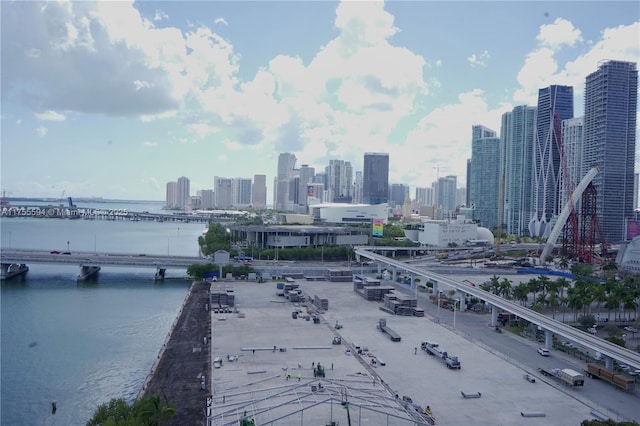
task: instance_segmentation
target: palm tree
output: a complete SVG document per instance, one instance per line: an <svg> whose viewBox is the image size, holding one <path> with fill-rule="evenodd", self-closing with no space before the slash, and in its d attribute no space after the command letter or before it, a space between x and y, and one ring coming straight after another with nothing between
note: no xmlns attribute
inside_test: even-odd
<svg viewBox="0 0 640 426"><path fill-rule="evenodd" d="M141 399L138 404L135 405L135 409L140 419L144 421L146 425L153 426L161 426L168 422L175 414L176 412L175 408L172 403L165 403L157 393L148 397Z"/></svg>
<svg viewBox="0 0 640 426"><path fill-rule="evenodd" d="M536 278L531 278L527 283L530 292L533 293L533 299L535 302L537 293L540 289L540 283L538 279Z"/></svg>
<svg viewBox="0 0 640 426"><path fill-rule="evenodd" d="M504 298L507 299L511 299L512 293L512 281L508 280L507 278L503 278L502 281L500 281L498 289L498 294Z"/></svg>
<svg viewBox="0 0 640 426"><path fill-rule="evenodd" d="M562 257L560 260L559 265L561 269L561 270L565 270L568 266L569 263L566 257Z"/></svg>
<svg viewBox="0 0 640 426"><path fill-rule="evenodd" d="M529 288L527 284L525 283L521 283L514 287L512 292L513 298L519 302L524 306L526 306L528 301Z"/></svg>

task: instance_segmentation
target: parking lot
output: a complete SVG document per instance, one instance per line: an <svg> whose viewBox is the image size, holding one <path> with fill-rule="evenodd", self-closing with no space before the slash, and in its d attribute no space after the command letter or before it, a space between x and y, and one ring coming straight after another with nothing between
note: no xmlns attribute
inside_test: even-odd
<svg viewBox="0 0 640 426"><path fill-rule="evenodd" d="M312 299L316 296L328 300L328 309L319 316L319 323L314 323L303 303L292 303L277 295L274 281L261 284L239 281L217 284L234 292L237 313L212 314L212 356L223 359L221 367L213 370L211 386L213 396L211 411L212 424L236 424L243 415L253 416L256 424L318 424L331 421L347 423L349 416L352 424L421 424L413 410L429 406L437 424L450 425L466 424L493 425L578 425L582 420L593 418L590 407L571 395L541 381L528 381L525 376L534 377L536 372L514 366L503 357L471 341L448 327L438 324L432 316L419 317L390 315L380 310L381 303L367 301L353 291L353 284L297 280L304 295ZM421 341L435 341L449 353L459 357L461 370L449 370L442 361L420 349ZM385 318L388 324L402 339L397 343L376 328L379 318ZM325 377L313 377L318 362L324 367ZM362 355L355 354L354 343L367 349ZM335 336L341 337L342 345L331 344ZM291 317L294 310L302 311L296 320ZM370 363L373 358L384 361L384 365Z"/></svg>

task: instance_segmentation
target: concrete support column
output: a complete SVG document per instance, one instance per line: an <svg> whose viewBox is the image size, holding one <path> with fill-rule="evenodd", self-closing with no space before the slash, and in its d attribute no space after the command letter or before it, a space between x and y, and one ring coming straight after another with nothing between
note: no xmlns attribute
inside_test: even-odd
<svg viewBox="0 0 640 426"><path fill-rule="evenodd" d="M553 334L552 332L548 330L544 330L545 334L545 348L549 349L549 350L553 348Z"/></svg>
<svg viewBox="0 0 640 426"><path fill-rule="evenodd" d="M25 264L5 263L1 263L1 279L6 280L26 273L29 269Z"/></svg>
<svg viewBox="0 0 640 426"><path fill-rule="evenodd" d="M460 299L460 305L459 310L462 311L466 311L467 308L466 303L466 294L464 291L458 290L456 295L455 297Z"/></svg>
<svg viewBox="0 0 640 426"><path fill-rule="evenodd" d="M603 355L605 363L605 368L612 370L614 369L614 362L613 358L606 356Z"/></svg>
<svg viewBox="0 0 640 426"><path fill-rule="evenodd" d="M100 267L96 266L87 266L81 265L80 268L80 273L77 277L77 281L84 281L94 276L100 271Z"/></svg>
<svg viewBox="0 0 640 426"><path fill-rule="evenodd" d="M397 271L396 267L393 267L392 270L392 274L391 278L393 282L396 282L397 276Z"/></svg>
<svg viewBox="0 0 640 426"><path fill-rule="evenodd" d="M164 280L166 271L166 268L163 268L157 267L154 280L155 279L156 281L160 281Z"/></svg>
<svg viewBox="0 0 640 426"><path fill-rule="evenodd" d="M497 317L498 311L496 306L492 305L490 305L491 307L491 320L490 324L492 327L496 327L497 325Z"/></svg>

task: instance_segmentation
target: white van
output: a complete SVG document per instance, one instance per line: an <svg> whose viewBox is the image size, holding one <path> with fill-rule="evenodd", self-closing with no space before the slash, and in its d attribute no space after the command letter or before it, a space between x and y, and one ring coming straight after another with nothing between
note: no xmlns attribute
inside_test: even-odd
<svg viewBox="0 0 640 426"><path fill-rule="evenodd" d="M216 357L213 361L213 364L214 368L220 368L222 365L222 359L220 357Z"/></svg>

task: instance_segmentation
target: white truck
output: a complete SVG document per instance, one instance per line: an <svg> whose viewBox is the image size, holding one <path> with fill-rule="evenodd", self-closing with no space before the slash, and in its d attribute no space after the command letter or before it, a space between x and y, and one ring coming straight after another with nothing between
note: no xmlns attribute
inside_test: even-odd
<svg viewBox="0 0 640 426"><path fill-rule="evenodd" d="M570 369L550 368L541 367L537 369L542 375L546 376L550 376L560 380L571 386L577 387L578 386L584 386L585 379L584 375L574 370Z"/></svg>
<svg viewBox="0 0 640 426"><path fill-rule="evenodd" d="M451 355L449 354L440 347L438 343L427 341L421 342L421 349L429 354L437 357L442 360L449 369L461 369L461 364L457 356Z"/></svg>

